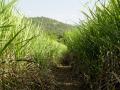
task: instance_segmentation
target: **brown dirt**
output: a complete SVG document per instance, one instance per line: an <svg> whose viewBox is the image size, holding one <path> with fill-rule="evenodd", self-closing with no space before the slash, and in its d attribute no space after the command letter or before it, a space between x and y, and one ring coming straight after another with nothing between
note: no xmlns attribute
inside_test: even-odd
<svg viewBox="0 0 120 90"><path fill-rule="evenodd" d="M55 81L55 90L84 90L80 88L81 84L80 86L80 80L77 78L73 77L72 70L71 66L58 66L56 67L55 67L52 69L52 73L54 77Z"/></svg>

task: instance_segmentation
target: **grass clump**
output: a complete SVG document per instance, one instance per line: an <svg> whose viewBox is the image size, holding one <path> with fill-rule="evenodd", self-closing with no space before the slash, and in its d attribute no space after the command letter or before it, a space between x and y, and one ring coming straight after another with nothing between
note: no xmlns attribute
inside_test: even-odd
<svg viewBox="0 0 120 90"><path fill-rule="evenodd" d="M119 67L120 49L120 5L120 1L118 0L109 0L107 4L108 5L104 4L101 3L100 6L97 6L96 4L96 8L95 12L92 12L92 10L90 10L91 15L86 15L88 14L84 13L87 17L87 21L83 23L79 26L77 30L71 32L67 32L65 36L66 40L66 44L70 50L73 54L74 58L74 63L73 65L75 73L79 75L80 73L83 75L85 82L84 80L84 85L87 89L87 87L92 90L98 90L96 89L105 90L113 90L117 88L119 88L120 83L118 78L120 73L119 71L120 65ZM86 87L85 85L86 83Z"/></svg>
<svg viewBox="0 0 120 90"><path fill-rule="evenodd" d="M17 0L14 0L10 1L0 0L0 89L3 90L23 90L21 89L28 90L34 90L38 89L43 90L51 90L52 87L49 87L53 84L51 84L52 80L50 75L48 75L50 66L51 64L55 64L55 62L59 62L57 60L61 58L65 51L66 52L67 51L67 47L65 45L61 44L54 40L53 40L46 34L42 31L41 31L39 27L36 27L32 25L32 23L25 20L24 19L24 18L14 12L14 6Z"/></svg>

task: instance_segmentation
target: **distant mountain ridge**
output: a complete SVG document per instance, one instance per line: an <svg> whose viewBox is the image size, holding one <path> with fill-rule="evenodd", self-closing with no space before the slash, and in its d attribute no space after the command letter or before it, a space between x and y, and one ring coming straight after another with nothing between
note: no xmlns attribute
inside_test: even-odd
<svg viewBox="0 0 120 90"><path fill-rule="evenodd" d="M75 27L74 26L67 24L61 22L54 19L49 18L45 17L30 17L26 19L31 20L34 25L38 26L43 30L44 30L50 34L53 34L58 36L62 36L65 31L71 30Z"/></svg>

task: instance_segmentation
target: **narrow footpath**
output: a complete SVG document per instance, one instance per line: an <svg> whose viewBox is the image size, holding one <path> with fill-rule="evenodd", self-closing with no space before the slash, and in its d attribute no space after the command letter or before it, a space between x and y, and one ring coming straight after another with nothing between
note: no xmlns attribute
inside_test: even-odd
<svg viewBox="0 0 120 90"><path fill-rule="evenodd" d="M79 81L78 78L73 77L72 72L72 67L70 66L64 66L60 65L62 66L57 66L54 68L53 68L52 72L54 76L55 82L55 86L56 86L55 90L81 90L80 87L81 86Z"/></svg>

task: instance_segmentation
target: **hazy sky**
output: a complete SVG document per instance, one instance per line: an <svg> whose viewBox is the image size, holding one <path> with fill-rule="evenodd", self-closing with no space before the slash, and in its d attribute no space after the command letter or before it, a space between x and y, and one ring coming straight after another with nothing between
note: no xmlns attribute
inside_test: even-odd
<svg viewBox="0 0 120 90"><path fill-rule="evenodd" d="M78 23L80 18L82 21L84 18L82 12L81 14L81 10L87 12L86 7L92 7L94 6L92 2L95 2L95 0L19 0L18 4L17 5L18 11L19 9L21 13L22 12L23 15L31 17L42 16L43 16L59 20L60 21L71 24Z"/></svg>

